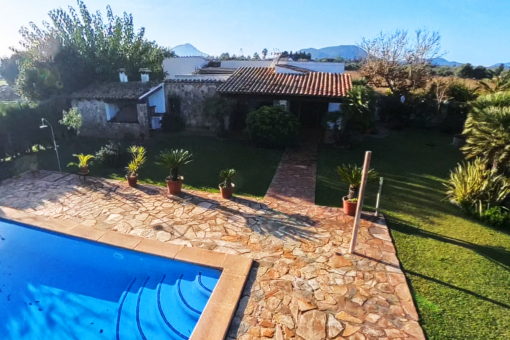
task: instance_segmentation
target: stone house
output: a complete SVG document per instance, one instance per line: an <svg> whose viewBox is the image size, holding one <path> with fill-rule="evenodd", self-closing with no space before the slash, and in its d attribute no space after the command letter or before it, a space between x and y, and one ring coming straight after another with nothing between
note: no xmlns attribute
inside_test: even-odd
<svg viewBox="0 0 510 340"><path fill-rule="evenodd" d="M149 137L149 129L159 129L161 125L161 119L166 110L165 87L163 83L145 82L111 82L109 83L95 84L70 95L73 107L77 107L83 119L80 134L84 136L119 139L126 137L142 138Z"/></svg>

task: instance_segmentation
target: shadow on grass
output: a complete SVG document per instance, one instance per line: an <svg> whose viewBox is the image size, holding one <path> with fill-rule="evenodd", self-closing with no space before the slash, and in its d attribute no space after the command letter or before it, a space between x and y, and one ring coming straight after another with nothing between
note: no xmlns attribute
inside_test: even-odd
<svg viewBox="0 0 510 340"><path fill-rule="evenodd" d="M458 239L446 236L419 228L411 226L401 220L390 217L388 222L391 230L395 230L402 233L409 235L425 238L433 239L437 241L446 243L465 248L471 250L508 271L510 271L510 252L504 248L500 247L489 246L481 245Z"/></svg>

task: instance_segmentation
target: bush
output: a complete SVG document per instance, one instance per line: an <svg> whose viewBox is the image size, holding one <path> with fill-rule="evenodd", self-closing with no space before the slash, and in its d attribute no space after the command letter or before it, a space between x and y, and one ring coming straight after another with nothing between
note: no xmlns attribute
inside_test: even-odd
<svg viewBox="0 0 510 340"><path fill-rule="evenodd" d="M249 113L246 122L246 131L250 137L251 140L257 145L265 147L284 147L291 146L297 143L300 127L300 123L297 117L279 107L273 107L265 106Z"/></svg>
<svg viewBox="0 0 510 340"><path fill-rule="evenodd" d="M392 95L381 96L378 101L380 119L383 121L394 121L405 122L409 119L410 113L410 108L406 105L401 102L400 96Z"/></svg>
<svg viewBox="0 0 510 340"><path fill-rule="evenodd" d="M124 161L128 153L123 150L126 148L123 148L121 143L119 142L110 141L99 150L95 155L95 160L102 166L108 168L118 168L122 166L125 162Z"/></svg>
<svg viewBox="0 0 510 340"><path fill-rule="evenodd" d="M181 116L177 114L164 114L162 120L162 125L161 127L164 132L176 132L183 131L185 128L185 123Z"/></svg>
<svg viewBox="0 0 510 340"><path fill-rule="evenodd" d="M506 228L510 227L510 214L509 210L503 207L497 206L498 207L493 207L486 210L481 214L480 219L489 225L496 228Z"/></svg>

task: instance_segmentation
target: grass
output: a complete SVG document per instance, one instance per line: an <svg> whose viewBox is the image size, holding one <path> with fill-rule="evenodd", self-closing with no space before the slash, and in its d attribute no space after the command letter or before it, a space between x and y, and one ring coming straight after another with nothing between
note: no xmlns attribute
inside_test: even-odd
<svg viewBox="0 0 510 340"><path fill-rule="evenodd" d="M0 86L9 85L7 83L4 79L0 79Z"/></svg>
<svg viewBox="0 0 510 340"><path fill-rule="evenodd" d="M260 197L264 196L271 182L282 155L283 150L271 150L257 148L247 141L241 141L219 140L213 137L183 135L179 134L171 134L169 135L160 135L147 142L147 159L146 166L139 172L140 182L162 186L166 186L165 179L169 174L169 170L154 164L157 155L164 149L184 149L190 151L194 156L194 161L178 170L184 178L184 188L202 190L212 192L219 192L218 184L220 184L219 171L226 168L233 168L237 170L237 175L233 180L236 186L236 193L245 196ZM93 154L98 151L101 146L108 142L104 140L80 138L60 142L59 150L63 171L77 173L77 168L65 166L70 162L76 161L72 154L82 153L87 154ZM38 157L39 169L58 170L55 153L52 149L37 153ZM90 168L92 175L120 179L124 179L125 173L124 168L110 169L101 169L97 164L93 164Z"/></svg>
<svg viewBox="0 0 510 340"><path fill-rule="evenodd" d="M368 139L358 143L353 150L342 150L321 146L318 165L316 204L341 207L341 198L348 193L348 187L340 182L335 167L343 163L356 163L362 166L365 150L373 151L371 164L384 178L381 205L396 245L398 256L402 263L420 313L421 323L430 340L445 339L510 339L510 229L506 233L491 229L468 217L451 204L443 200L445 195L444 181L448 178L449 172L462 158L461 153L450 145L452 137L425 131L408 130L403 132L394 132L386 139ZM378 184L369 184L365 205L365 210L373 210Z"/></svg>

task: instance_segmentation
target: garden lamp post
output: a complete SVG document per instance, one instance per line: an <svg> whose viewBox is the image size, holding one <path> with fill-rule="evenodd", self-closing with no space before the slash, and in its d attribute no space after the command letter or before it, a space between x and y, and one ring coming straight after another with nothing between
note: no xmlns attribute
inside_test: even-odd
<svg viewBox="0 0 510 340"><path fill-rule="evenodd" d="M55 138L54 132L52 126L49 122L49 121L44 118L42 118L41 121L41 125L40 127L41 129L46 128L49 126L51 130L53 141L58 163L60 173L61 171L62 173L60 162L59 155Z"/></svg>

